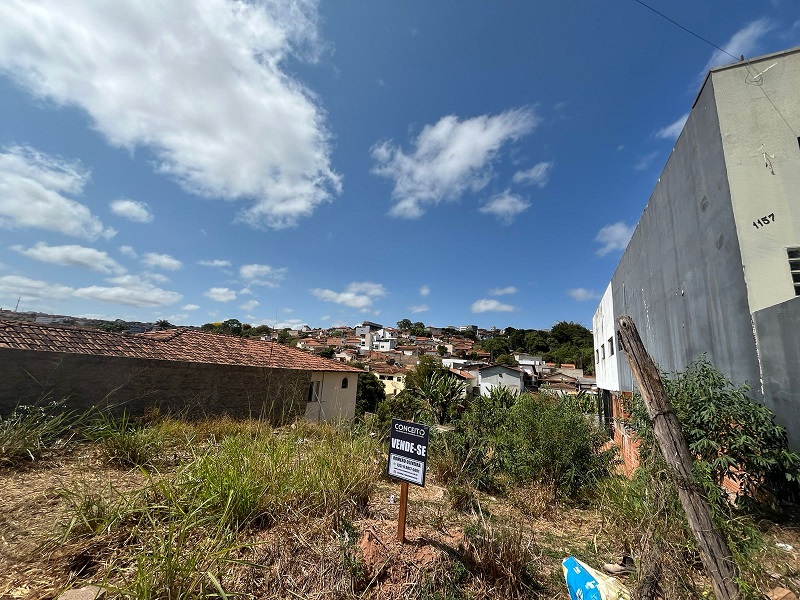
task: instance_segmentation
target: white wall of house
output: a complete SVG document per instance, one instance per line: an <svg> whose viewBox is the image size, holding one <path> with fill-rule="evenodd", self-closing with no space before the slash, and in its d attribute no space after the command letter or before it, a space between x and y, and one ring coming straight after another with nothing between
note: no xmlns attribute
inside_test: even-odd
<svg viewBox="0 0 800 600"><path fill-rule="evenodd" d="M619 352L618 343L615 333L616 329L611 285L609 283L593 318L593 326L596 382L598 388L614 391L620 391L619 370L618 361L621 356ZM612 354L610 344L614 345Z"/></svg>
<svg viewBox="0 0 800 600"><path fill-rule="evenodd" d="M315 422L334 422L354 419L355 405L358 377L358 373L352 372L313 372L311 380L311 385L315 392L315 400L307 402L305 415L306 419Z"/></svg>
<svg viewBox="0 0 800 600"><path fill-rule="evenodd" d="M502 386L517 392L522 392L524 389L523 374L500 365L495 365L478 371L479 377L479 385L481 395L488 395L494 387Z"/></svg>

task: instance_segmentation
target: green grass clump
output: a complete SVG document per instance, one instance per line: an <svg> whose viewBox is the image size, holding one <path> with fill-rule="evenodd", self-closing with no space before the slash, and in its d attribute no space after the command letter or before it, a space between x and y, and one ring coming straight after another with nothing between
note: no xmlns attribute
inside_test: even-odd
<svg viewBox="0 0 800 600"><path fill-rule="evenodd" d="M75 413L64 409L64 401L53 401L45 404L20 405L10 414L4 417L0 415L0 465L10 465L26 460L36 460L46 451L67 443L71 436L71 430L80 418Z"/></svg>
<svg viewBox="0 0 800 600"><path fill-rule="evenodd" d="M84 436L89 440L98 444L107 460L120 466L133 467L154 467L161 461L165 447L169 445L169 438L166 430L155 426L148 426L138 423L126 414L117 417L105 411L101 411L96 413L93 419L87 423L83 430Z"/></svg>

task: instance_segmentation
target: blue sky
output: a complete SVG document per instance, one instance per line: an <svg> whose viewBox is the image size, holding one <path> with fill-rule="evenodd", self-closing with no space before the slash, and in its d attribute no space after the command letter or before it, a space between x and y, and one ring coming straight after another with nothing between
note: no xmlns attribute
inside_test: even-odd
<svg viewBox="0 0 800 600"><path fill-rule="evenodd" d="M53 313L198 325L234 317L253 324L330 326L370 320L392 324L405 317L430 324L545 328L562 319L587 325L663 167L708 67L731 59L632 0L539 2L324 2L276 0L244 4L219 0L80 2L13 0L0 4L0 306ZM754 3L651 0L651 5L732 54L750 57L800 45L800 4L793 0Z"/></svg>

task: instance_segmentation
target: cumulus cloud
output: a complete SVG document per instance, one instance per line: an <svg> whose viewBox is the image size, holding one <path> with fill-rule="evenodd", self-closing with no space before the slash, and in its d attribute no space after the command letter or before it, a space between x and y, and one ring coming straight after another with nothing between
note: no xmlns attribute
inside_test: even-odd
<svg viewBox="0 0 800 600"><path fill-rule="evenodd" d="M0 70L34 96L65 106L77 106L88 114L93 126L114 147L147 149L155 158L156 170L173 178L188 191L208 197L245 200L250 204L239 213L238 220L257 227L286 227L311 214L317 206L341 192L341 179L330 164L330 139L325 113L314 96L285 66L294 59L313 61L319 56L317 1L307 0L250 3L210 0L200 2L152 3L123 0L107 3L43 0L37 3L0 3Z"/></svg>
<svg viewBox="0 0 800 600"><path fill-rule="evenodd" d="M240 308L245 311L251 311L258 307L261 303L256 300L250 300L240 305Z"/></svg>
<svg viewBox="0 0 800 600"><path fill-rule="evenodd" d="M43 242L39 242L27 249L20 245L12 246L12 249L24 255L39 261L68 266L75 266L89 269L103 273L112 274L119 274L124 273L125 269L105 252L92 248L76 245L51 246Z"/></svg>
<svg viewBox="0 0 800 600"><path fill-rule="evenodd" d="M159 288L150 283L132 275L121 275L107 280L112 286L90 286L77 288L16 276L0 277L0 295L22 296L27 298L62 299L74 297L137 307L153 307L170 305L182 299L181 294Z"/></svg>
<svg viewBox="0 0 800 600"><path fill-rule="evenodd" d="M371 307L374 300L386 296L386 291L383 285L370 282L353 282L347 286L343 292L337 292L332 290L315 288L311 291L313 295L321 300L363 310Z"/></svg>
<svg viewBox="0 0 800 600"><path fill-rule="evenodd" d="M187 304L183 306L182 305L181 310L186 311L193 311L197 310L201 307L200 306L195 304Z"/></svg>
<svg viewBox="0 0 800 600"><path fill-rule="evenodd" d="M426 285L422 285L424 286L420 287L419 292L420 296L425 297L429 296L430 292L430 287Z"/></svg>
<svg viewBox="0 0 800 600"><path fill-rule="evenodd" d="M604 226L598 233L594 240L602 244L601 248L595 253L599 256L604 256L609 253L616 250L624 251L634 231L634 227L626 224L622 221Z"/></svg>
<svg viewBox="0 0 800 600"><path fill-rule="evenodd" d="M100 237L109 238L116 233L113 229L104 227L101 221L84 205L76 201L73 197L81 195L90 175L78 162L71 162L39 152L30 147L12 146L0 150L0 227L10 228L38 228L61 233L66 235L94 240ZM8 33L7 24L0 29L0 37ZM5 5L0 5L0 14L2 14Z"/></svg>
<svg viewBox="0 0 800 600"><path fill-rule="evenodd" d="M81 298L138 307L154 307L171 305L181 300L183 295L176 292L164 290L135 275L124 275L107 279L111 286L92 286L75 289L74 295Z"/></svg>
<svg viewBox="0 0 800 600"><path fill-rule="evenodd" d="M278 283L284 276L287 271L287 268L275 268L269 265L263 264L248 264L240 267L239 272L241 277L246 280L248 285L264 285L270 287L277 287Z"/></svg>
<svg viewBox="0 0 800 600"><path fill-rule="evenodd" d="M429 306L426 304L423 304L419 305L414 305L409 307L410 312L415 314L429 311Z"/></svg>
<svg viewBox="0 0 800 600"><path fill-rule="evenodd" d="M526 210L530 207L530 203L519 196L507 190L502 193L495 196L483 205L479 210L482 213L491 215L497 218L502 224L507 225L511 224L517 216Z"/></svg>
<svg viewBox="0 0 800 600"><path fill-rule="evenodd" d="M408 154L390 141L379 142L370 150L376 165L372 172L395 182L392 194L394 205L390 211L391 216L406 218L417 218L424 214L426 206L459 198L466 190L478 191L484 188L492 178L492 166L502 146L532 132L539 123L539 119L532 109L514 109L495 115L485 115L463 120L454 115L445 116L433 125L426 125L413 143L413 148Z"/></svg>
<svg viewBox="0 0 800 600"><path fill-rule="evenodd" d="M495 299L481 299L474 302L471 307L472 313L495 312L512 312L517 309L515 307L509 304L504 304Z"/></svg>
<svg viewBox="0 0 800 600"><path fill-rule="evenodd" d="M517 288L513 286L508 286L503 288L495 288L490 290L489 294L493 296L511 295L517 293Z"/></svg>
<svg viewBox="0 0 800 600"><path fill-rule="evenodd" d="M147 204L143 202L127 199L114 200L110 205L111 211L116 215L138 223L148 223L153 221L154 217Z"/></svg>
<svg viewBox="0 0 800 600"><path fill-rule="evenodd" d="M142 273L142 277L146 278L146 279L160 283L164 283L170 281L168 277L160 273L147 272Z"/></svg>
<svg viewBox="0 0 800 600"><path fill-rule="evenodd" d="M654 135L659 139L677 140L688 118L689 114L688 112L672 123L658 130Z"/></svg>
<svg viewBox="0 0 800 600"><path fill-rule="evenodd" d="M71 296L75 292L73 288L59 284L54 284L19 276L11 275L0 277L0 296L3 296L16 299L17 297L62 300Z"/></svg>
<svg viewBox="0 0 800 600"><path fill-rule="evenodd" d="M229 302L235 300L237 296L235 291L225 287L213 287L202 294L205 296L217 302Z"/></svg>
<svg viewBox="0 0 800 600"><path fill-rule="evenodd" d="M728 42L721 47L724 52L718 50L714 51L700 74L703 78L710 69L737 61L730 56L751 56L755 53L761 39L765 34L775 28L775 24L769 19L765 17L750 23L732 35Z"/></svg>
<svg viewBox="0 0 800 600"><path fill-rule="evenodd" d="M524 171L517 171L511 180L515 183L527 185L535 185L542 188L547 184L551 172L555 164L553 160L546 162L540 162L529 169Z"/></svg>
<svg viewBox="0 0 800 600"><path fill-rule="evenodd" d="M142 259L142 263L151 268L156 268L173 271L182 268L182 262L167 254L150 253L146 253Z"/></svg>
<svg viewBox="0 0 800 600"><path fill-rule="evenodd" d="M213 259L215 260L202 260L198 261L198 265L209 267L220 268L231 267L231 262L227 260Z"/></svg>
<svg viewBox="0 0 800 600"><path fill-rule="evenodd" d="M122 254L131 258L137 258L138 255L132 247L127 245L124 245L119 247L119 249Z"/></svg>
<svg viewBox="0 0 800 600"><path fill-rule="evenodd" d="M585 301L599 299L600 295L593 291L585 288L573 288L567 290L567 294L574 299L578 301Z"/></svg>

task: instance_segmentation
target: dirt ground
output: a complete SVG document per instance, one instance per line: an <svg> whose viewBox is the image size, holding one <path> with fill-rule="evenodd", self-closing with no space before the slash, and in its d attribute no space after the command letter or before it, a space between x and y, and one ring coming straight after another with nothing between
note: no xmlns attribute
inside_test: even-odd
<svg viewBox="0 0 800 600"><path fill-rule="evenodd" d="M443 487L430 483L424 488L410 487L406 544L396 540L399 486L383 480L370 500L365 517L338 528L324 519L310 527L307 520L301 530L288 521L254 533L242 553L242 563L264 568L234 567L227 575L226 583L235 583L243 597L280 597L287 589L294 598L327 597L406 598L409 586L420 586L432 581L448 581L459 587L459 573L453 571L453 556L463 557L468 541L466 530L485 520L516 533L529 550L535 584L531 597L569 599L561 574L561 559L573 554L595 566L615 560L621 550L604 541L601 515L592 510L557 508L537 497L534 491L509 500L480 496L480 509L471 513L454 511ZM71 490L91 490L100 494L137 489L147 480L140 471L110 467L92 446L85 446L15 469L0 470L0 598L55 599L63 590L91 583L99 569L88 567L87 561L102 559L104 548L92 548L90 539L62 544L57 537L66 527ZM799 572L800 533L795 527L768 526L777 541L789 545L782 551L784 564L774 567L784 572ZM487 585L462 591L470 597L503 598Z"/></svg>

